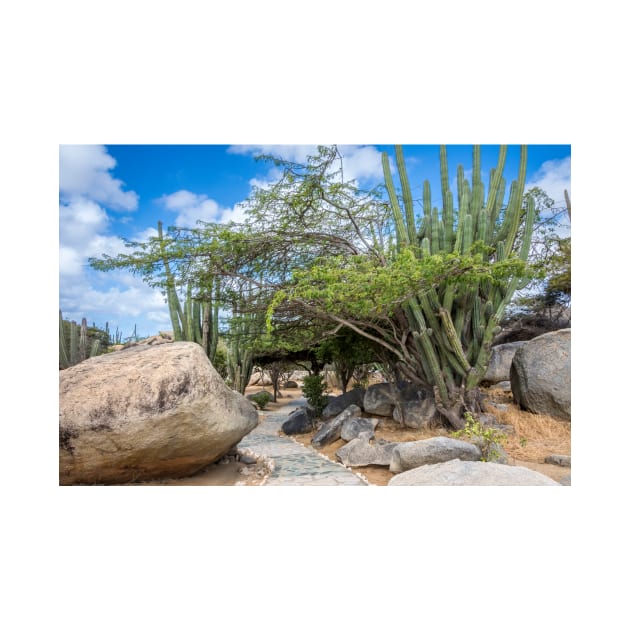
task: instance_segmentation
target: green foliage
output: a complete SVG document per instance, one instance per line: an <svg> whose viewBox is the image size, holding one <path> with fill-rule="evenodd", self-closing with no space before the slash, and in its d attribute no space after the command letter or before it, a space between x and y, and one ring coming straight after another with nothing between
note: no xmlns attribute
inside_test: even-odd
<svg viewBox="0 0 630 630"><path fill-rule="evenodd" d="M264 410L273 397L269 392L265 391L260 391L249 398L258 406L260 410Z"/></svg>
<svg viewBox="0 0 630 630"><path fill-rule="evenodd" d="M466 437L478 445L482 453L481 460L485 462L494 461L500 459L500 452L498 448L501 444L505 442L506 436L498 430L486 427L473 417L469 411L464 413L465 424L464 428L458 431L452 432L452 437Z"/></svg>
<svg viewBox="0 0 630 630"><path fill-rule="evenodd" d="M212 365L223 379L226 380L228 376L228 347L223 339L219 339L217 345L214 358Z"/></svg>
<svg viewBox="0 0 630 630"><path fill-rule="evenodd" d="M315 411L316 417L320 417L323 410L327 403L327 397L324 395L325 387L322 376L313 374L305 377L302 389L304 395L307 401Z"/></svg>
<svg viewBox="0 0 630 630"><path fill-rule="evenodd" d="M364 337L349 329L343 329L335 336L324 340L317 349L317 356L324 362L333 362L336 375L340 383L342 392L345 393L350 380L355 374L360 366L371 363L377 360L377 352L375 348L375 344Z"/></svg>
<svg viewBox="0 0 630 630"><path fill-rule="evenodd" d="M90 261L96 269L127 268L166 292L175 332L194 328L195 311L180 305L176 287L187 287L186 300L214 300L219 282L222 303L235 305L233 311L238 323L230 331L230 379L237 390L245 387L256 351L262 346L282 348L312 348L326 338L350 330L378 348L379 360L398 376L436 389L440 412L461 427L461 392L474 389L483 378L498 325L516 290L524 288L536 274L528 264L536 213L536 199L523 197L528 147L522 147L518 176L511 186L505 204L506 183L503 176L507 147L500 147L498 161L484 188L480 147L473 149L471 182L464 177L464 166L458 165L456 195L451 190L446 147L440 147L441 210L432 206L430 185L424 181L422 213L416 213L412 191L419 186L408 179L402 147L396 147L395 161L400 183L398 191L387 154L383 154L384 188L365 191L344 176L342 157L337 147L319 147L304 165L273 158L283 175L271 186L253 191L243 225L202 224L193 229L172 228L145 243L130 243L132 254Z"/></svg>

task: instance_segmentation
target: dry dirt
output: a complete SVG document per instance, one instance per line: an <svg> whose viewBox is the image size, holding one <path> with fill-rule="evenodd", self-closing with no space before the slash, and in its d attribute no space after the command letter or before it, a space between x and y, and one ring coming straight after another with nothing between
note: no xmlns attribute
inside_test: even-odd
<svg viewBox="0 0 630 630"><path fill-rule="evenodd" d="M557 481L570 474L570 468L544 463L545 457L552 454L571 455L571 423L544 416L532 414L518 409L513 401L511 393L495 389L484 390L492 401L508 405L507 411L492 411L500 423L512 425L515 430L503 445L508 455L510 464L522 466L539 472ZM213 464L195 475L187 478L147 482L141 485L204 485L215 486L258 485L262 483L263 470L254 464L248 465L233 460ZM375 437L398 442L419 440L441 435L449 437L450 433L446 428L423 429L411 429L402 427L391 418L383 418L375 430ZM385 486L394 475L386 468L381 466L354 467L355 472L361 473L371 484ZM262 421L267 413L275 413L292 400L301 396L301 389L282 390L278 403L269 403L264 412L259 412ZM346 442L340 440L317 450L333 461L337 461L334 453ZM309 448L315 432L292 437ZM247 387L246 394L254 393L270 387ZM327 392L336 396L342 392L332 389Z"/></svg>

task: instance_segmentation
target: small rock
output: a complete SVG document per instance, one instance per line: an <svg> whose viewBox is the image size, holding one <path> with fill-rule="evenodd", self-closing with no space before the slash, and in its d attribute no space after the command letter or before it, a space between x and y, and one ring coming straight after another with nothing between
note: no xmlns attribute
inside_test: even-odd
<svg viewBox="0 0 630 630"><path fill-rule="evenodd" d="M571 467L571 457L562 455L552 454L554 455L547 456L544 460L545 463L552 464L565 467Z"/></svg>
<svg viewBox="0 0 630 630"><path fill-rule="evenodd" d="M240 461L246 465L255 464L257 463L257 459L253 457L246 455L240 455Z"/></svg>
<svg viewBox="0 0 630 630"><path fill-rule="evenodd" d="M361 434L367 434L368 438L367 439L374 437L374 431L379 421L376 419L370 419L359 417L354 417L346 421L342 427L340 436L344 441L349 442L357 437Z"/></svg>
<svg viewBox="0 0 630 630"><path fill-rule="evenodd" d="M361 412L361 408L356 405L350 405L341 413L330 421L323 424L312 439L311 442L315 447L321 447L334 442L340 438L343 425L348 420L354 417L358 417Z"/></svg>

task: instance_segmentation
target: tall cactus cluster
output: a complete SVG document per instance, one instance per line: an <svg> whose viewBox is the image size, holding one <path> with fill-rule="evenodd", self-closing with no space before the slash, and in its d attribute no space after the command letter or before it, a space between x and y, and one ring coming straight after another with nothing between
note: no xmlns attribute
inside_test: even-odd
<svg viewBox="0 0 630 630"><path fill-rule="evenodd" d="M96 339L90 345L88 341L87 319L83 318L80 327L74 321L68 322L64 322L61 310L59 312L59 363L60 369L64 369L76 364L90 357L94 357L98 354L101 347L100 340Z"/></svg>
<svg viewBox="0 0 630 630"><path fill-rule="evenodd" d="M440 147L440 165L442 209L432 206L430 182L424 181L423 198L423 215L417 227L411 190L401 146L397 146L395 150L403 202L401 208L391 172L388 155L383 152L382 159L385 180L395 225L397 250L409 249L419 259L438 254L468 255L474 249L488 263L499 262L515 256L526 262L529 252L535 215L534 201L530 200L524 213L523 202L528 147L522 146L517 179L511 185L507 206L503 206L506 184L503 173L508 147L500 147L497 166L491 170L487 196L481 177L481 153L479 145L473 148L472 184L466 179L461 164L457 170L457 209L450 189L446 147ZM443 283L417 295L405 304L404 313L410 332L410 355L418 359L414 369L423 381L433 386L438 409L457 428L463 427L462 408L471 406L469 394L482 380L487 368L493 338L498 331L499 322L516 289L523 287L523 280L516 276L499 283L492 283L485 278L471 284Z"/></svg>
<svg viewBox="0 0 630 630"><path fill-rule="evenodd" d="M193 297L191 283L186 286L186 297L182 305L177 293L175 279L170 267L165 251L162 222L158 221L158 235L166 277L166 294L173 331L174 341L192 341L201 345L211 362L214 362L219 335L218 330L219 288L218 281L211 277L205 289L203 298Z"/></svg>
<svg viewBox="0 0 630 630"><path fill-rule="evenodd" d="M238 308L234 305L232 317L230 321L230 330L228 340L228 353L227 358L228 382L232 388L243 395L252 375L254 358L253 343L253 337L260 327L260 317L252 313L239 313Z"/></svg>

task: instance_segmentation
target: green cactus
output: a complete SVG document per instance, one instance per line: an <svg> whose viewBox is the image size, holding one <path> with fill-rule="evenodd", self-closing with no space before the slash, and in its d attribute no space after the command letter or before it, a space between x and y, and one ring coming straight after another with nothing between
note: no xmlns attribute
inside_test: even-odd
<svg viewBox="0 0 630 630"><path fill-rule="evenodd" d="M211 277L208 282L208 286L203 288L199 292L203 297L193 296L193 286L189 283L186 287L186 297L182 306L178 296L175 278L170 266L166 250L166 242L163 235L163 227L162 222L158 220L158 240L166 277L166 294L173 331L174 341L191 341L200 344L211 362L215 359L218 337L219 281Z"/></svg>
<svg viewBox="0 0 630 630"><path fill-rule="evenodd" d="M63 319L62 311L60 309L59 314L59 365L60 369L65 369L81 362L88 358L96 356L101 352L101 344L99 339L95 339L90 343L86 318L83 318L80 326L74 321L67 321Z"/></svg>
<svg viewBox="0 0 630 630"><path fill-rule="evenodd" d="M497 166L491 171L487 199L481 177L481 147L475 146L473 150L472 186L465 178L462 165L457 168L457 212L453 207L453 196L449 184L446 146L440 148L442 211L431 207L431 192L428 182L424 183L423 197L424 217L420 228L416 233L411 204L410 189L401 148L396 146L396 162L399 175L405 212L401 210L386 153L382 157L383 170L396 230L398 252L408 247L420 259L438 254L470 254L480 241L485 247L480 254L485 263L503 262L516 257L525 262L528 258L535 214L533 201L523 212L523 197L527 159L527 147L522 146L518 178L512 184L507 208L503 208L505 185L503 173L508 147L500 147ZM502 283L492 284L486 279L464 286L444 283L417 297L409 300L405 310L411 333L410 356L421 356L414 368L422 380L435 387L438 408L456 428L463 428L462 410L470 405L473 397L466 395L482 381L489 360L491 344L501 318L514 293L527 279L513 277ZM520 226L524 226L518 243L517 238Z"/></svg>

